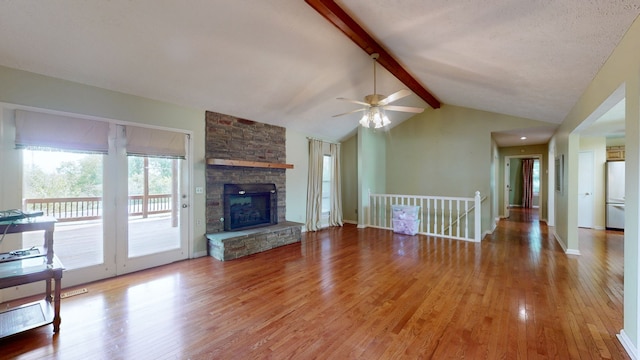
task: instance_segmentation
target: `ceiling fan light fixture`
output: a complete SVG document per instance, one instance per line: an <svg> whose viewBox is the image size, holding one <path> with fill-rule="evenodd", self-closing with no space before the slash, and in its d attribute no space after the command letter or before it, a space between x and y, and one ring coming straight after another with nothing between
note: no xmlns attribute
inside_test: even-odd
<svg viewBox="0 0 640 360"><path fill-rule="evenodd" d="M332 116L334 117L351 114L357 112L363 111L363 115L359 122L360 125L366 128L373 126L375 128L382 128L392 123L385 113L385 109L392 111L396 111L414 113L420 113L424 110L423 108L403 106L391 105L390 104L411 94L410 90L400 90L388 96L377 94L376 81L376 60L378 57L378 53L372 53L371 57L373 61L373 93L364 97L364 102L340 97L337 99L365 106L364 108Z"/></svg>
<svg viewBox="0 0 640 360"><path fill-rule="evenodd" d="M365 112L363 116L359 121L360 125L366 128L369 128L370 121L369 120L369 115L371 115L367 112Z"/></svg>
<svg viewBox="0 0 640 360"><path fill-rule="evenodd" d="M366 128L370 128L372 126L377 129L387 126L391 123L383 108L377 106L373 106L366 110L363 116L359 121L360 125Z"/></svg>

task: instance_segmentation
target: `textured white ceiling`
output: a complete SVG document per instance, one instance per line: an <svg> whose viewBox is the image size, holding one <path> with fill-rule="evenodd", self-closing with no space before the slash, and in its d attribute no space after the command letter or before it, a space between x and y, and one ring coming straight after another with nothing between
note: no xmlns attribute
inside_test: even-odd
<svg viewBox="0 0 640 360"><path fill-rule="evenodd" d="M331 115L353 110L353 104L336 101L336 97L360 99L372 91L371 64L368 56L302 0L234 1L110 0L0 1L0 64L7 66L164 101L219 112L286 127L325 139L338 140L353 132L357 125L358 114L336 118ZM338 3L395 56L397 60L442 102L550 122L550 128L562 121L640 11L640 1L618 0L495 0L489 1L451 0L345 0ZM405 87L381 68L378 72L378 93L389 94ZM426 107L426 103L413 95L398 104ZM392 120L396 125L411 114L393 113Z"/></svg>

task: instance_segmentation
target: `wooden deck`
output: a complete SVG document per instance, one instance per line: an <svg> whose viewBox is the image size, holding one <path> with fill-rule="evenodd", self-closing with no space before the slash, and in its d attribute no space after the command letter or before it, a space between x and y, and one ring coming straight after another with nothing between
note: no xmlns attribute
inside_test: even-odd
<svg viewBox="0 0 640 360"><path fill-rule="evenodd" d="M102 262L103 255L102 246L102 220L57 223L54 235L54 248L55 252L67 269L75 269L96 264ZM155 215L145 219L139 217L131 218L129 225L129 254L131 258L155 252L179 248L179 227L171 227L170 214ZM23 246L42 245L42 233L23 233Z"/></svg>
<svg viewBox="0 0 640 360"><path fill-rule="evenodd" d="M339 359L628 359L616 336L622 327L623 236L621 232L580 230L581 256L565 255L544 226L538 223L535 213L515 209L510 219L502 220L494 234L477 243L427 237L401 235L378 229L359 229L351 225L304 234L301 242L224 263L210 257L188 260L86 285L88 293L63 299L61 332L53 337L51 326L0 341L1 357L30 359Z"/></svg>

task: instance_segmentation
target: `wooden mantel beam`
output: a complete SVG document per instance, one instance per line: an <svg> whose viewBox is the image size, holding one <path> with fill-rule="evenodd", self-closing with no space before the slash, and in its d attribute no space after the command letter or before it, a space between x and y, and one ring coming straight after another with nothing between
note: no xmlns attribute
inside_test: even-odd
<svg viewBox="0 0 640 360"><path fill-rule="evenodd" d="M211 158L207 158L207 165L222 166L252 167L257 168L263 168L286 169L293 169L295 165L291 164L281 163L259 162L253 161L235 160L227 159Z"/></svg>
<svg viewBox="0 0 640 360"><path fill-rule="evenodd" d="M393 58L390 53L371 36L353 19L341 8L332 0L304 0L306 2L359 46L368 54L376 53L380 54L377 62L385 68L412 91L430 105L434 109L440 108L440 102Z"/></svg>

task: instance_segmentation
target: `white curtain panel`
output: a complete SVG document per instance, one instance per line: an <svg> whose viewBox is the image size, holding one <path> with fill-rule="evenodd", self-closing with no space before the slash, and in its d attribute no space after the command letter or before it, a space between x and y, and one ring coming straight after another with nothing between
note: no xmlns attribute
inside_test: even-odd
<svg viewBox="0 0 640 360"><path fill-rule="evenodd" d="M320 227L322 192L322 185L323 147L323 142L315 139L309 139L309 164L308 177L307 200L306 223L305 223L307 231L317 231Z"/></svg>
<svg viewBox="0 0 640 360"><path fill-rule="evenodd" d="M332 144L330 146L330 152L332 160L332 167L331 190L329 224L331 226L343 226L343 218L341 198L341 185L340 162L340 144Z"/></svg>

